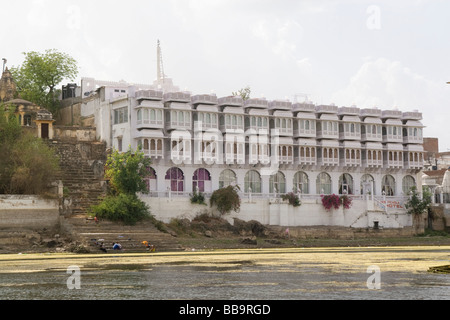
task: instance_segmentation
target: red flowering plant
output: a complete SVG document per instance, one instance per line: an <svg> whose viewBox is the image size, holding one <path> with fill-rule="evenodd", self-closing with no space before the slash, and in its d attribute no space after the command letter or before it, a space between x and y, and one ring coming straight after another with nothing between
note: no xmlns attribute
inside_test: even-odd
<svg viewBox="0 0 450 320"><path fill-rule="evenodd" d="M333 194L331 195L321 195L322 201L322 203L326 210L330 210L332 208L338 209L339 208L341 203L340 199L338 195Z"/></svg>
<svg viewBox="0 0 450 320"><path fill-rule="evenodd" d="M343 205L345 209L349 209L351 207L352 203L352 199L346 195L344 195L340 197L340 200Z"/></svg>

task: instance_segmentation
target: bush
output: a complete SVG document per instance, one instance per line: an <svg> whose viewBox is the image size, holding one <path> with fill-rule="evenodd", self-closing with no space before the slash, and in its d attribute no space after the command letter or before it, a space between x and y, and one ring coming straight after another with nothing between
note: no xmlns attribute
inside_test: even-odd
<svg viewBox="0 0 450 320"><path fill-rule="evenodd" d="M45 194L48 190L50 183L53 182L59 169L59 160L54 151L45 142L31 134L23 131L19 123L12 110L5 111L4 106L0 104L0 148L2 151L0 158L0 193L13 194Z"/></svg>
<svg viewBox="0 0 450 320"><path fill-rule="evenodd" d="M194 193L192 194L190 194L190 199L191 203L195 204L195 203L199 204L206 205L205 201L205 197L203 193L194 191Z"/></svg>
<svg viewBox="0 0 450 320"><path fill-rule="evenodd" d="M222 215L231 211L232 210L238 212L240 208L240 198L238 192L238 187L233 186L229 186L216 190L212 194L210 200L210 206L216 205L219 212Z"/></svg>
<svg viewBox="0 0 450 320"><path fill-rule="evenodd" d="M135 195L131 194L121 194L114 196L106 196L101 203L91 207L90 215L96 216L100 219L104 219L116 222L122 222L128 225L133 225L137 222L151 217L148 206Z"/></svg>
<svg viewBox="0 0 450 320"><path fill-rule="evenodd" d="M280 197L284 200L286 200L290 203L289 204L295 207L297 207L301 205L300 199L299 199L298 195L293 193L294 192L290 192L288 193L283 195Z"/></svg>

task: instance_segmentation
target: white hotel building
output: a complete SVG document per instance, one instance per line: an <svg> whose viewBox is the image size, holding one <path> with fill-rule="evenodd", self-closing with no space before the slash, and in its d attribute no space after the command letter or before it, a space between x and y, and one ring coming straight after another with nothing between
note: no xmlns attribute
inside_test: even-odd
<svg viewBox="0 0 450 320"><path fill-rule="evenodd" d="M218 98L214 95L192 95L186 92L164 92L152 89L141 90L136 86L124 86L118 89L113 86L101 86L91 97L83 99L81 116L94 118L98 139L106 141L108 147L124 151L130 146L134 150L140 146L153 163L149 176L149 197L186 196L197 190L206 194L229 184L239 185L243 197L272 198L291 191L298 193L304 199L316 197L321 194L351 194L356 198L369 194L379 197L399 197L407 195L412 186L421 185L418 175L423 166L423 134L422 116L420 112L403 112L396 110L362 109L355 107L339 107L332 105L316 105L309 103L292 103L288 101L268 101L264 99L244 99L234 96Z"/></svg>

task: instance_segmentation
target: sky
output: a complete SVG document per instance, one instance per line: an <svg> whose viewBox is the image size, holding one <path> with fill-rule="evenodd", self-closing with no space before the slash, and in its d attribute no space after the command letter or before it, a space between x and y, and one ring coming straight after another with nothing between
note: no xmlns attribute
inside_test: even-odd
<svg viewBox="0 0 450 320"><path fill-rule="evenodd" d="M2 15L0 19L0 58L5 58L9 67L22 65L25 52L55 49L68 54L78 61L79 75L74 81L80 84L82 77L90 77L100 80L117 81L124 80L131 83L152 84L156 78L157 60L156 54L157 40L160 40L165 74L172 79L175 85L194 94L214 93L221 98L247 86L251 87L251 97L271 100L310 101L316 104L334 104L339 107L354 105L362 109L376 107L383 110L419 111L423 114L424 136L438 138L440 152L450 151L450 67L450 0L398 0L394 1L336 0L133 0L126 1L110 0L2 0Z"/></svg>

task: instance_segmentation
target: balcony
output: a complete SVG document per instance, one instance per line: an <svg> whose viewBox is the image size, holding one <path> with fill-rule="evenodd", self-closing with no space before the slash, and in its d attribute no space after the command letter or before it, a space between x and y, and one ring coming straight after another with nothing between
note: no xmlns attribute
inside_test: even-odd
<svg viewBox="0 0 450 320"><path fill-rule="evenodd" d="M225 107L225 106L229 106L242 107L244 102L244 100L239 96L229 96L227 97L223 97L218 99L218 105Z"/></svg>
<svg viewBox="0 0 450 320"><path fill-rule="evenodd" d="M349 115L352 116L360 116L360 108L358 108L354 106L350 107L344 107L338 108L338 115L341 116Z"/></svg>
<svg viewBox="0 0 450 320"><path fill-rule="evenodd" d="M364 162L366 167L379 168L381 168L383 165L383 159L366 159L366 160L362 162Z"/></svg>
<svg viewBox="0 0 450 320"><path fill-rule="evenodd" d="M267 109L268 107L268 101L265 99L251 98L253 99L249 99L244 102L244 108L252 108L263 109Z"/></svg>
<svg viewBox="0 0 450 320"><path fill-rule="evenodd" d="M137 120L136 123L137 124L136 128L139 129L148 128L153 129L151 128L158 129L162 129L164 128L164 124L163 120L154 120L144 119L142 120Z"/></svg>
<svg viewBox="0 0 450 320"><path fill-rule="evenodd" d="M387 160L386 165L387 168L403 168L403 160Z"/></svg>
<svg viewBox="0 0 450 320"><path fill-rule="evenodd" d="M362 118L371 117L380 119L382 115L382 111L380 109L374 108L366 108L360 110L360 115Z"/></svg>
<svg viewBox="0 0 450 320"><path fill-rule="evenodd" d="M407 161L405 165L405 168L408 169L415 169L419 170L423 169L423 161Z"/></svg>
<svg viewBox="0 0 450 320"><path fill-rule="evenodd" d="M320 139L338 139L339 137L338 131L337 129L335 130L321 130L317 131L317 138Z"/></svg>
<svg viewBox="0 0 450 320"><path fill-rule="evenodd" d="M404 136L403 139L403 143L408 144L423 144L423 140L422 136Z"/></svg>
<svg viewBox="0 0 450 320"><path fill-rule="evenodd" d="M361 159L353 158L344 158L343 161L342 165L348 167L357 167L361 166Z"/></svg>
<svg viewBox="0 0 450 320"><path fill-rule="evenodd" d="M192 130L190 120L186 121L166 121L166 122L165 126L167 130Z"/></svg>
<svg viewBox="0 0 450 320"><path fill-rule="evenodd" d="M311 157L313 156L308 157L304 156L299 156L296 160L296 162L300 165L315 165L316 163L316 157Z"/></svg>
<svg viewBox="0 0 450 320"><path fill-rule="evenodd" d="M287 101L279 100L269 101L268 106L269 110L278 110L291 111L292 107L292 103L289 101Z"/></svg>
<svg viewBox="0 0 450 320"><path fill-rule="evenodd" d="M316 107L314 104L306 103L294 103L292 106L292 110L294 113L297 112L301 112L312 113L314 116L314 114L316 111Z"/></svg>
<svg viewBox="0 0 450 320"><path fill-rule="evenodd" d="M401 119L402 115L402 112L398 110L383 110L381 116L382 119Z"/></svg>
<svg viewBox="0 0 450 320"><path fill-rule="evenodd" d="M338 110L338 107L333 105L318 105L320 106L316 106L316 113L330 113L337 114Z"/></svg>
<svg viewBox="0 0 450 320"><path fill-rule="evenodd" d="M337 158L321 158L320 157L319 162L322 166L338 166L339 164L339 159Z"/></svg>
<svg viewBox="0 0 450 320"><path fill-rule="evenodd" d="M163 97L166 102L182 102L187 103L191 102L191 94L187 92L168 92L164 94Z"/></svg>
<svg viewBox="0 0 450 320"><path fill-rule="evenodd" d="M135 93L136 100L145 100L143 99L152 100L162 100L163 98L163 92L158 90L140 90Z"/></svg>
<svg viewBox="0 0 450 320"><path fill-rule="evenodd" d="M164 152L161 150L156 150L144 149L142 150L145 156L152 158L160 158L164 159Z"/></svg>
<svg viewBox="0 0 450 320"><path fill-rule="evenodd" d="M244 153L238 153L226 152L225 155L225 163L228 164L245 164L245 157Z"/></svg>
<svg viewBox="0 0 450 320"><path fill-rule="evenodd" d="M361 140L361 134L358 126L357 130L356 130L353 132L344 130L343 132L339 132L339 139L344 140Z"/></svg>
<svg viewBox="0 0 450 320"><path fill-rule="evenodd" d="M403 112L401 118L403 120L418 120L416 121L422 120L422 113L418 111L413 111L411 112Z"/></svg>
<svg viewBox="0 0 450 320"><path fill-rule="evenodd" d="M195 95L191 97L191 103L192 105L203 104L212 105L216 105L218 104L218 100L216 95L214 94L208 95L210 94L205 94L201 95Z"/></svg>

